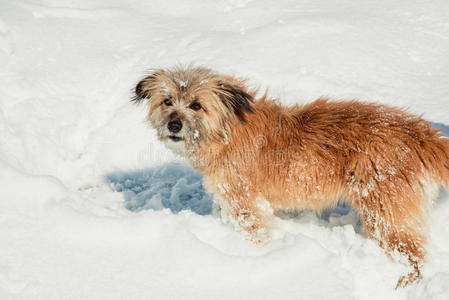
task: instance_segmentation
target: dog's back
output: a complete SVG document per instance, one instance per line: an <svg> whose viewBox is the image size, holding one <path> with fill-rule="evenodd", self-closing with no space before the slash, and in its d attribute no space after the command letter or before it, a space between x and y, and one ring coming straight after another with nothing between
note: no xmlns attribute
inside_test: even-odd
<svg viewBox="0 0 449 300"><path fill-rule="evenodd" d="M397 286L403 286L421 277L420 270L425 254L425 222L429 205L438 195L440 184L449 185L449 140L437 129L433 129L429 122L398 109L382 105L352 101L332 102L325 99L320 99L307 105L286 108L294 124L288 128L293 131L283 133L288 138L277 136L281 140L297 140L302 153L309 159L312 166L314 160L316 167L309 166L306 171L316 187L320 181L327 181L330 192L324 192L319 195L329 199L317 200L309 199L310 207L320 209L327 200L326 206L336 201L335 195L349 200L352 206L359 211L366 231L369 235L379 241L380 245L389 251L406 255L414 271L401 279ZM254 106L263 110L266 103L262 102ZM324 180L315 180L324 174ZM330 171L337 174L326 175Z"/></svg>

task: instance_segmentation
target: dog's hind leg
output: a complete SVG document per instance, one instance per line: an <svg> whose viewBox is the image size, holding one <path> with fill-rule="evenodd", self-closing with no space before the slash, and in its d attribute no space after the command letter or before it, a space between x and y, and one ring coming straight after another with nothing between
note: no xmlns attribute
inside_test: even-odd
<svg viewBox="0 0 449 300"><path fill-rule="evenodd" d="M429 188L424 182L414 178L407 178L398 166L396 172L391 172L387 175L381 175L376 168L372 168L372 174L365 169L364 173L353 171L349 172L347 196L351 201L354 208L358 210L362 220L364 228L368 236L378 241L380 246L390 254L398 254L407 258L408 262L412 269L410 273L400 278L397 284L396 288L405 286L421 279L421 268L426 253L425 248L425 224L428 205L431 199L435 196L433 192L429 192ZM437 188L440 186L435 184L430 189Z"/></svg>
<svg viewBox="0 0 449 300"><path fill-rule="evenodd" d="M410 273L401 277L397 283L396 288L400 287L404 287L422 278L421 269L424 259L426 253L425 248L425 237L420 228L421 226L411 225L423 217L419 215L409 216L413 219L404 218L394 212L395 208L388 207L383 201L375 198L370 199L365 199L359 210L363 223L365 231L367 232L368 236L378 241L380 246L386 250L390 254L398 254L407 258L408 262L412 269Z"/></svg>
<svg viewBox="0 0 449 300"><path fill-rule="evenodd" d="M352 194L359 194L353 200L353 205L358 211L361 217L364 228L368 236L378 241L380 246L386 250L388 254L398 254L407 258L408 262L412 269L410 273L400 278L396 287L404 287L422 278L421 269L426 254L425 247L426 238L424 234L425 210L422 204L423 200L419 197L413 196L407 193L397 192L393 190L380 190L375 186L370 190L362 185L360 185L361 192Z"/></svg>

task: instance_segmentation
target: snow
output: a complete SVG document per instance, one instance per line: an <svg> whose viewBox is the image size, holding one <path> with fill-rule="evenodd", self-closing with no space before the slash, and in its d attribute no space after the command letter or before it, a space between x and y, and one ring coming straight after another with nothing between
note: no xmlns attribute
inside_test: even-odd
<svg viewBox="0 0 449 300"><path fill-rule="evenodd" d="M420 284L398 291L392 289L406 268L388 258L375 242L365 237L356 213L343 205L318 217L308 212L279 214L279 236L264 247L255 247L212 213L211 196L204 192L200 175L160 143L146 120L147 107L129 104L134 86L150 69L194 62L224 72L249 78L251 84L266 87L285 104L304 103L320 96L330 96L335 99L362 99L400 106L423 116L448 133L449 115L449 6L446 0L353 1L225 0L221 1L135 0L87 1L19 0L0 2L0 209L0 299L373 299L449 299L449 195L444 190L430 213L428 259L423 271L424 279Z"/></svg>

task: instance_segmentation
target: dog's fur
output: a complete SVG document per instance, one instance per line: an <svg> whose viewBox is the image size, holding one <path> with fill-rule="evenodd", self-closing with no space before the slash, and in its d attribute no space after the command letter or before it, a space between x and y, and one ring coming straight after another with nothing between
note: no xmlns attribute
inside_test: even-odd
<svg viewBox="0 0 449 300"><path fill-rule="evenodd" d="M421 278L421 268L425 254L425 225L429 204L438 196L440 185L449 183L449 141L438 129L432 129L429 122L393 107L355 101L331 101L320 99L306 105L285 107L264 95L254 102L258 90L249 90L243 81L233 77L219 74L205 68L188 66L156 71L137 84L135 101L146 99L150 103L149 120L167 147L189 159L195 168L203 174L206 189L214 194L214 200L221 208L222 216L246 234L248 239L260 245L269 239L274 210L309 209L318 212L336 205L339 200L346 201L360 213L365 232L390 253L396 252L407 257L413 271L400 279L397 286L402 287ZM182 129L174 134L166 126L171 120L182 124Z"/></svg>

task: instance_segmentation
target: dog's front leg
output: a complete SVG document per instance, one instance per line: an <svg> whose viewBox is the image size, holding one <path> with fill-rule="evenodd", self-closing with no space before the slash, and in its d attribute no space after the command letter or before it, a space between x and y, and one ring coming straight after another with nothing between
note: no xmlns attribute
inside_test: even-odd
<svg viewBox="0 0 449 300"><path fill-rule="evenodd" d="M237 229L235 230L242 232L246 239L258 245L263 245L270 241L271 220L273 217L273 212L268 202L260 197L251 197L250 193L246 192L245 197L238 193L233 192L225 195L220 195L221 201L221 213L222 219L225 223L229 222Z"/></svg>
<svg viewBox="0 0 449 300"><path fill-rule="evenodd" d="M229 177L207 176L204 177L204 185L207 191L213 195L213 201L212 214L220 216L223 222L232 224L236 230L242 232L246 239L256 244L261 245L266 244L270 239L270 231L273 225L274 214L269 202L258 192L251 189L251 184L242 180L237 180L243 176L234 175Z"/></svg>

